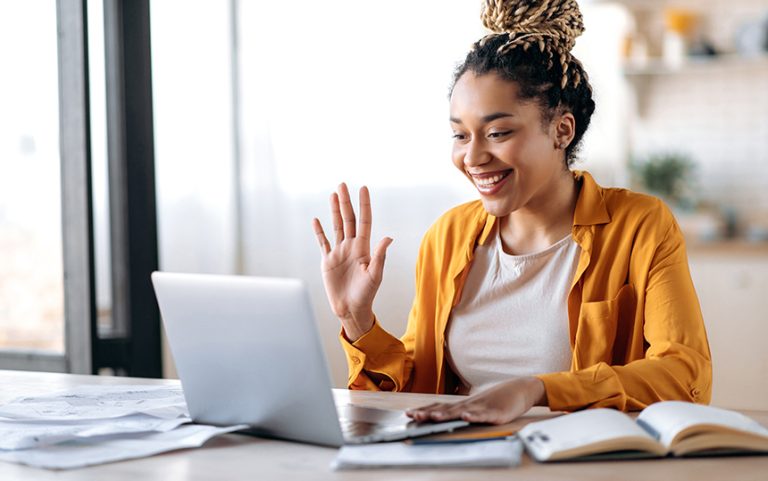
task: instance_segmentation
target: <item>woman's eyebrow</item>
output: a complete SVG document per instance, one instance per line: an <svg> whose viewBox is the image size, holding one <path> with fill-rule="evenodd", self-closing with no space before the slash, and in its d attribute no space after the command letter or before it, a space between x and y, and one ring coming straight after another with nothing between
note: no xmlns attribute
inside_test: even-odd
<svg viewBox="0 0 768 481"><path fill-rule="evenodd" d="M499 118L514 117L514 114L506 112L496 112L482 117L482 123L488 123ZM458 118L454 117L450 117L450 122L460 124L464 123Z"/></svg>

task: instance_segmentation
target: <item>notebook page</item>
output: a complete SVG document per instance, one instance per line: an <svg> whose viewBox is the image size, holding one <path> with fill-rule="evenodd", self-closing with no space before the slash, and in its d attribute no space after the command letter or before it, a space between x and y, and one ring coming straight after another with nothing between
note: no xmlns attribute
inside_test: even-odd
<svg viewBox="0 0 768 481"><path fill-rule="evenodd" d="M652 405L644 409L638 417L638 422L643 422L651 426L659 435L659 441L668 449L675 440L676 436L682 431L693 426L702 424L722 426L736 429L768 437L768 430L754 420L738 412L714 407L679 401L663 401Z"/></svg>
<svg viewBox="0 0 768 481"><path fill-rule="evenodd" d="M535 458L539 460L547 460L559 453L565 452L592 445L603 445L605 451L611 451L610 442L622 438L642 438L651 441L652 437L626 414L610 409L600 408L577 412L542 421L534 422L527 425L520 430L518 435Z"/></svg>

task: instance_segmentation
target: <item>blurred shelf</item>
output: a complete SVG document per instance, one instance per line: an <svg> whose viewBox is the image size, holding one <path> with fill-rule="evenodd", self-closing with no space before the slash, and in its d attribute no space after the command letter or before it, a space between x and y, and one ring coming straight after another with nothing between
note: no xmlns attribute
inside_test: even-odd
<svg viewBox="0 0 768 481"><path fill-rule="evenodd" d="M691 74L715 71L729 71L751 69L768 71L768 52L758 55L748 56L737 54L722 54L711 56L696 56L686 57L680 66L671 66L659 58L652 58L640 65L625 65L623 69L624 76L631 78L668 75Z"/></svg>
<svg viewBox="0 0 768 481"><path fill-rule="evenodd" d="M742 239L730 239L732 240L710 241L705 241L687 240L686 243L688 252L692 255L723 256L756 256L768 258L768 241L759 242L757 241L749 241Z"/></svg>
<svg viewBox="0 0 768 481"><path fill-rule="evenodd" d="M594 3L601 4L616 4L624 6L631 10L643 10L660 9L668 5L666 0L593 0Z"/></svg>

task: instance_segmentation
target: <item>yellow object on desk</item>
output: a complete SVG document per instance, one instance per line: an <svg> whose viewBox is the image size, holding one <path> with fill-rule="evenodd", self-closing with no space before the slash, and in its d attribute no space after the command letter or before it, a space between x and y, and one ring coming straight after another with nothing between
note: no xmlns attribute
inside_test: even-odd
<svg viewBox="0 0 768 481"><path fill-rule="evenodd" d="M697 15L693 11L677 8L666 8L664 11L664 20L665 26L668 31L674 32L683 36L690 36L698 21Z"/></svg>

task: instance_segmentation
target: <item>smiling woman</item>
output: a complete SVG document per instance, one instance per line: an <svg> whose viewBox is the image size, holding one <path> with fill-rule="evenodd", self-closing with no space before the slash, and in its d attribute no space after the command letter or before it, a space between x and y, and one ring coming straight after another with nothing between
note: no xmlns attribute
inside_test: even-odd
<svg viewBox="0 0 768 481"><path fill-rule="evenodd" d="M635 411L664 398L708 403L711 390L711 358L697 298L690 278L683 238L671 213L658 199L624 190L599 187L588 173L569 169L595 107L586 73L570 51L584 26L575 0L532 1L486 0L482 22L493 32L476 43L456 73L450 99L450 119L454 134L453 163L474 186L481 199L455 207L439 218L424 236L417 261L416 293L405 334L399 340L382 328L373 312L373 301L382 280L386 251L393 239L385 237L371 253L371 204L367 188L361 189L359 220L343 183L330 199L335 243L330 242L317 218L313 226L321 247L323 280L331 307L343 326L340 339L349 361L349 388L360 389L472 394L464 402L426 406L410 413L417 421L459 418L474 422L507 423L537 403L561 411L603 406Z"/></svg>

